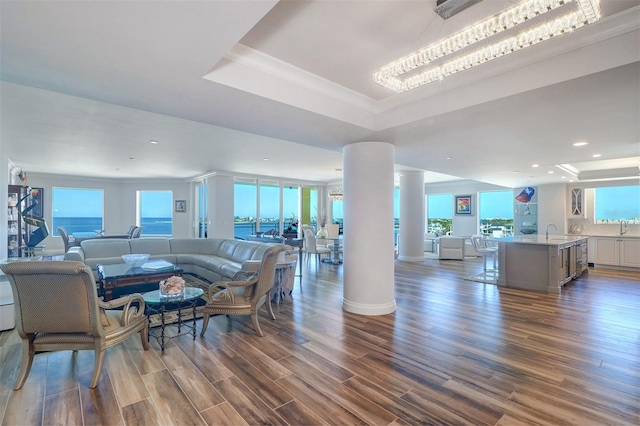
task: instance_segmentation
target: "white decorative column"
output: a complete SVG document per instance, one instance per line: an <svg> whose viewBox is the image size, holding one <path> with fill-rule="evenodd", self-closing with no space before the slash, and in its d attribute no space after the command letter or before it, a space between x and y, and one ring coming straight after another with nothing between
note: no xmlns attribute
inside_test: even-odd
<svg viewBox="0 0 640 426"><path fill-rule="evenodd" d="M392 144L380 142L360 142L347 145L344 149L343 185L344 193L344 265L343 310L364 315L382 315L394 312L396 308L394 293L394 175L395 149Z"/></svg>
<svg viewBox="0 0 640 426"><path fill-rule="evenodd" d="M407 171L400 173L400 233L401 237L398 246L398 260L405 261L420 262L424 261L424 218L425 214L424 203L425 194L424 185L424 172L418 171Z"/></svg>
<svg viewBox="0 0 640 426"><path fill-rule="evenodd" d="M234 180L233 176L216 175L208 178L209 190L209 195L208 199L209 203L208 211L210 224L208 234L208 238L234 238Z"/></svg>

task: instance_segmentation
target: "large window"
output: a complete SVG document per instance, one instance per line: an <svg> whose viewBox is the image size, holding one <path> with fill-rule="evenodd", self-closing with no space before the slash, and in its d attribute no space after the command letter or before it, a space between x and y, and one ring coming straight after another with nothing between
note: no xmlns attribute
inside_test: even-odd
<svg viewBox="0 0 640 426"><path fill-rule="evenodd" d="M596 223L615 223L624 220L640 223L640 186L608 187L595 188L595 213L594 217Z"/></svg>
<svg viewBox="0 0 640 426"><path fill-rule="evenodd" d="M452 194L429 194L427 197L427 231L439 235L443 235L451 231L453 212L453 198Z"/></svg>
<svg viewBox="0 0 640 426"><path fill-rule="evenodd" d="M61 226L65 228L68 234L72 234L82 232L93 232L103 230L103 191L96 189L85 189L55 188L52 188L52 224L54 231L53 235L58 236L57 227Z"/></svg>
<svg viewBox="0 0 640 426"><path fill-rule="evenodd" d="M291 184L286 184L283 188L283 216L284 226L283 233L287 232L293 234L298 232L297 225L299 216L300 194L299 187Z"/></svg>
<svg viewBox="0 0 640 426"><path fill-rule="evenodd" d="M280 186L278 182L272 182L260 181L259 184L260 203L259 216L259 227L258 231L262 232L275 231L279 230L280 207L279 203L280 195Z"/></svg>
<svg viewBox="0 0 640 426"><path fill-rule="evenodd" d="M255 233L256 229L257 205L257 185L255 181L237 179L234 184L234 236L245 240L247 236Z"/></svg>
<svg viewBox="0 0 640 426"><path fill-rule="evenodd" d="M492 191L479 193L479 205L480 231L483 235L500 237L513 235L514 214L513 199L513 190L505 191Z"/></svg>
<svg viewBox="0 0 640 426"><path fill-rule="evenodd" d="M172 214L173 208L173 195L171 191L137 191L138 203L138 223L145 228L141 231L143 235L172 235L172 224L173 218Z"/></svg>

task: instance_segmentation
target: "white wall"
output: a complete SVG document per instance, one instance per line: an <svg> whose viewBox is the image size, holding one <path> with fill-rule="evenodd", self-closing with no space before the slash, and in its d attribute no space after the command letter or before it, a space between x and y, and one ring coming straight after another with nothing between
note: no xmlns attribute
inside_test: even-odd
<svg viewBox="0 0 640 426"><path fill-rule="evenodd" d="M566 184L549 184L538 186L538 235L545 235L547 224L553 224L557 227L557 231L550 227L549 232L550 235L563 235L568 233L566 205L567 201L566 199L567 193Z"/></svg>
<svg viewBox="0 0 640 426"><path fill-rule="evenodd" d="M209 194L209 205L208 209L210 224L208 230L208 238L234 238L234 178L230 176L217 175L208 178Z"/></svg>

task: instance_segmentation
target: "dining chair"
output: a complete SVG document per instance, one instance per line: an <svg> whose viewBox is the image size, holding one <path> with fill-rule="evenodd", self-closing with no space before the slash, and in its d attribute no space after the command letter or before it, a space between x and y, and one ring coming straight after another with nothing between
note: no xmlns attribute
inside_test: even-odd
<svg viewBox="0 0 640 426"><path fill-rule="evenodd" d="M98 299L94 277L90 269L81 262L67 261L29 261L10 263L1 268L8 278L13 291L16 316L16 329L22 341L21 368L15 383L15 390L22 388L30 371L36 352L67 350L94 350L94 369L89 388L95 388L98 384L107 348L122 342L139 332L144 351L148 349L148 320L145 314L145 302L140 294L132 294L105 303Z"/></svg>
<svg viewBox="0 0 640 426"><path fill-rule="evenodd" d="M66 230L63 226L60 226L56 228L56 229L63 241L64 245L64 249L65 253L68 252L68 251L71 246L75 246L75 243L70 243L69 238L69 236Z"/></svg>
<svg viewBox="0 0 640 426"><path fill-rule="evenodd" d="M317 246L316 242L316 238L312 230L308 228L304 228L304 237L305 251L307 255L307 262L309 262L310 256L311 254L315 254L317 258L317 262L320 262L322 254L330 255L332 250L326 247L321 247Z"/></svg>
<svg viewBox="0 0 640 426"><path fill-rule="evenodd" d="M143 226L138 226L133 230L131 238L140 238L141 234L141 232L146 228Z"/></svg>

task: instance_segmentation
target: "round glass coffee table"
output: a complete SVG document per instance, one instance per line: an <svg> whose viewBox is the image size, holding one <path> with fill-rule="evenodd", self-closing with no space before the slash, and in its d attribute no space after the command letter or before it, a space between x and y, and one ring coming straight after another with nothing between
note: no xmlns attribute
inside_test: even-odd
<svg viewBox="0 0 640 426"><path fill-rule="evenodd" d="M204 291L200 288L186 287L184 294L177 296L164 296L160 294L160 290L156 290L142 294L146 305L146 313L148 320L152 314L158 314L160 317L160 334L153 334L149 328L149 337L154 336L159 342L163 352L167 342L176 337L187 334L192 333L194 341L196 337L196 307L199 298L203 295ZM182 309L192 309L193 322L190 324L185 323L182 318ZM166 325L166 314L177 310L177 322ZM165 327L177 327L177 333L170 336L166 336Z"/></svg>

